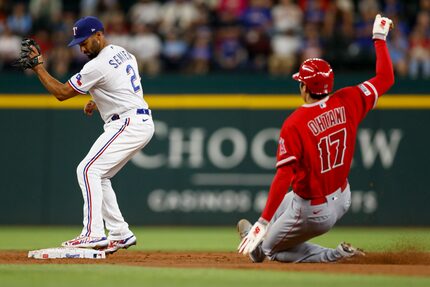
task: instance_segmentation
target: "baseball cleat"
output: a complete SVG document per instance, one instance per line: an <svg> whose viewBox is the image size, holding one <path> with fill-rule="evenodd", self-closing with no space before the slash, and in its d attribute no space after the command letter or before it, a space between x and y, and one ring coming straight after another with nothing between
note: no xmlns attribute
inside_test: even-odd
<svg viewBox="0 0 430 287"><path fill-rule="evenodd" d="M252 226L252 225L249 221L245 219L241 219L237 224L237 230L239 234L241 240L245 237L246 237L250 230L251 230Z"/></svg>
<svg viewBox="0 0 430 287"><path fill-rule="evenodd" d="M61 246L65 247L78 248L82 248L101 249L107 247L109 243L106 237L96 237L80 236L76 237L76 238L66 241L61 244Z"/></svg>
<svg viewBox="0 0 430 287"><path fill-rule="evenodd" d="M350 243L342 242L337 246L336 250L340 253L343 258L349 258L355 256L365 256L365 252L362 249L353 247Z"/></svg>
<svg viewBox="0 0 430 287"><path fill-rule="evenodd" d="M108 245L103 251L105 251L105 254L110 254L114 253L120 249L126 249L130 247L131 246L136 245L137 241L136 237L133 235L131 235L131 236L125 239L119 240L109 240L109 244Z"/></svg>

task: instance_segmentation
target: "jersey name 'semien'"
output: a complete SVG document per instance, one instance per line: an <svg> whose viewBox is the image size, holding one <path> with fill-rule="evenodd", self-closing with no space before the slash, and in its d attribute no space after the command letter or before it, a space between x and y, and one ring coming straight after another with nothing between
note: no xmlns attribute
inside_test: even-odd
<svg viewBox="0 0 430 287"><path fill-rule="evenodd" d="M123 51L120 52L113 56L113 59L109 60L109 64L113 66L115 67L113 68L117 68L126 61L132 59L132 57L128 52L123 50Z"/></svg>

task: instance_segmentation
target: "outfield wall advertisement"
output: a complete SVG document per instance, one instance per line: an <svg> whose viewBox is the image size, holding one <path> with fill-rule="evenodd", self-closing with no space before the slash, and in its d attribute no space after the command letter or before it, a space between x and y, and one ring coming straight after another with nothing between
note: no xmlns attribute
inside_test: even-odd
<svg viewBox="0 0 430 287"><path fill-rule="evenodd" d="M161 222L168 224L174 214L175 221L183 223L192 222L205 225L209 220L219 224L229 223L233 218L248 217L256 219L264 206L268 190L274 174L275 154L280 127L285 117L292 111L200 111L192 112L193 116L173 117L167 112L160 112L156 125L157 132L150 146L136 155L129 166L129 170L140 169L152 180L141 180L142 192L147 193L145 204L145 212L154 214ZM426 197L420 190L418 181L416 191L402 190L414 176L414 169L406 170L404 164L416 149L408 149L413 138L419 139L419 133L413 132L402 123L388 123L396 120L398 113L376 111L359 129L355 156L350 178L353 197L351 210L343 222L349 224L407 224L408 220L417 221L404 213L413 211L404 206L402 214L398 212L396 206L404 200L404 196L420 198ZM420 223L428 222L427 218ZM389 202L395 203L390 207Z"/></svg>
<svg viewBox="0 0 430 287"><path fill-rule="evenodd" d="M153 109L156 132L150 144L136 155L116 176L112 181L121 208L125 217L131 224L166 225L234 225L242 216L256 221L263 207L274 172L276 145L280 128L284 120L294 109ZM80 224L82 215L82 197L76 179L76 168L102 130L103 123L98 117L86 118L80 110L34 109L2 109L0 113L3 135L0 143L1 151L2 197L0 215L0 224ZM430 174L428 162L430 158L430 137L427 133L430 114L429 110L377 109L369 114L358 130L356 149L350 176L352 195L352 207L340 224L348 225L430 225L428 209L430 194L427 180Z"/></svg>

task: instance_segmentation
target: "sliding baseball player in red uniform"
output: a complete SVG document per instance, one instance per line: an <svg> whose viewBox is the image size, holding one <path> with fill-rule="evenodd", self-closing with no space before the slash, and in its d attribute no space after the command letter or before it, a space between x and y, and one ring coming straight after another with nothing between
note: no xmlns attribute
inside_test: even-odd
<svg viewBox="0 0 430 287"><path fill-rule="evenodd" d="M328 232L347 211L351 204L350 188L347 180L353 156L357 130L359 124L370 110L375 107L378 100L394 83L394 73L385 40L392 24L390 19L377 15L373 27L373 36L376 53L376 76L358 85L341 89L332 94L334 75L330 65L324 60L315 58L304 61L301 66L299 72L293 75L294 79L300 82L300 92L305 104L300 107L287 118L282 127L278 144L276 170L265 207L258 221L253 225L243 218L237 225L242 240L238 248L240 254L248 255L253 262L261 262L266 258L283 262L331 262L364 253L347 243L341 243L335 249L327 248L307 242L310 239ZM292 191L287 193L291 185Z"/></svg>

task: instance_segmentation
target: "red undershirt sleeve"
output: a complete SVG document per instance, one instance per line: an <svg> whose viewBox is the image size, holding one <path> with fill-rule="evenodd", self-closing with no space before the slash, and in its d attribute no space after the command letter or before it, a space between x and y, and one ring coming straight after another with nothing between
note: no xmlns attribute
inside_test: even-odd
<svg viewBox="0 0 430 287"><path fill-rule="evenodd" d="M278 207L282 201L290 186L293 174L293 170L292 165L283 165L277 169L276 173L272 182L266 203L265 207L260 217L268 222L271 220L276 211Z"/></svg>
<svg viewBox="0 0 430 287"><path fill-rule="evenodd" d="M385 41L381 40L375 40L374 44L376 52L376 76L369 80L368 80L373 86L377 91L377 96L379 97L386 93L389 89L394 83L394 75L393 66L391 61L389 52Z"/></svg>

